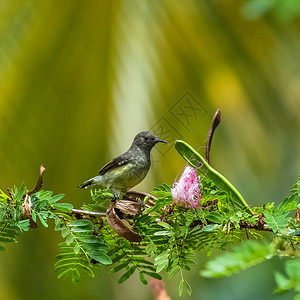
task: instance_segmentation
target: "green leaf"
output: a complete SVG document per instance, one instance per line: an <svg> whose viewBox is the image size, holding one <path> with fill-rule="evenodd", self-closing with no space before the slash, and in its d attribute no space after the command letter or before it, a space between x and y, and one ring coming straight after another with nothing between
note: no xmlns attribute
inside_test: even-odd
<svg viewBox="0 0 300 300"><path fill-rule="evenodd" d="M241 211L237 211L236 214L239 218L241 218L243 214L242 213Z"/></svg>
<svg viewBox="0 0 300 300"><path fill-rule="evenodd" d="M3 201L7 202L8 198L9 199L11 198L7 195L0 189L0 201Z"/></svg>
<svg viewBox="0 0 300 300"><path fill-rule="evenodd" d="M72 232L77 234L78 233L91 233L93 229L89 226L76 226L75 228L75 226L71 228L71 230Z"/></svg>
<svg viewBox="0 0 300 300"><path fill-rule="evenodd" d="M96 244L97 246L101 245L104 249L108 248L108 246L102 242L102 240L97 236L91 235L87 235L89 236L77 236L77 239L82 243L90 244L92 245Z"/></svg>
<svg viewBox="0 0 300 300"><path fill-rule="evenodd" d="M196 264L193 260L186 258L182 258L181 261L182 264L186 265L195 266Z"/></svg>
<svg viewBox="0 0 300 300"><path fill-rule="evenodd" d="M178 287L178 294L181 298L183 291L184 279L181 279Z"/></svg>
<svg viewBox="0 0 300 300"><path fill-rule="evenodd" d="M176 265L176 266L172 268L169 274L169 279L171 279L175 277L176 275L180 270L180 266L178 265Z"/></svg>
<svg viewBox="0 0 300 300"><path fill-rule="evenodd" d="M130 262L131 261L127 260L126 261L121 264L120 264L117 266L111 269L109 272L109 273L113 274L111 273L115 273L121 270L127 266Z"/></svg>
<svg viewBox="0 0 300 300"><path fill-rule="evenodd" d="M144 273L145 274L156 279L161 280L162 280L162 279L161 275L160 275L156 273L147 271L143 271Z"/></svg>
<svg viewBox="0 0 300 300"><path fill-rule="evenodd" d="M145 285L149 284L148 283L148 282L144 276L144 274L141 270L139 273L139 275L140 281Z"/></svg>
<svg viewBox="0 0 300 300"><path fill-rule="evenodd" d="M68 246L71 245L74 240L74 236L71 234L69 234L66 238L66 243Z"/></svg>
<svg viewBox="0 0 300 300"><path fill-rule="evenodd" d="M53 203L57 202L62 199L65 195L63 194L59 194L57 195L52 197L51 199L51 203Z"/></svg>
<svg viewBox="0 0 300 300"><path fill-rule="evenodd" d="M77 267L81 270L85 271L91 278L95 278L95 274L94 273L91 269L91 268L83 264L79 263L77 263Z"/></svg>
<svg viewBox="0 0 300 300"><path fill-rule="evenodd" d="M88 252L88 255L93 259L101 263L101 264L108 265L112 264L112 260L111 259L106 253L100 252Z"/></svg>
<svg viewBox="0 0 300 300"><path fill-rule="evenodd" d="M159 222L156 224L165 228L169 231L173 231L174 229L172 226L165 222Z"/></svg>
<svg viewBox="0 0 300 300"><path fill-rule="evenodd" d="M70 253L67 254L69 255L65 257L67 258L61 258L59 261L55 263L55 267L56 269L61 267L68 266L79 263L84 261L85 260L81 259L77 256L72 253L74 255L70 255Z"/></svg>
<svg viewBox="0 0 300 300"><path fill-rule="evenodd" d="M216 229L219 225L217 224L209 224L211 225L204 226L201 230L201 231L206 232L210 232Z"/></svg>
<svg viewBox="0 0 300 300"><path fill-rule="evenodd" d="M39 212L38 214L37 212L37 216L38 216L40 221L44 227L48 227L48 225L44 219Z"/></svg>
<svg viewBox="0 0 300 300"><path fill-rule="evenodd" d="M151 271L156 272L156 268L152 266L148 265L140 264L141 263L137 264L137 267L141 268L139 269L147 270Z"/></svg>
<svg viewBox="0 0 300 300"><path fill-rule="evenodd" d="M14 202L17 204L21 203L24 195L26 191L26 188L24 183L23 182L19 188L14 188L12 192L14 197Z"/></svg>
<svg viewBox="0 0 300 300"><path fill-rule="evenodd" d="M85 255L87 253L84 253L77 248L79 246L78 243L73 242L69 247L66 242L64 242L59 244L60 248L60 254L57 255L57 261L55 265L55 271L59 273L58 278L64 278L68 276L72 278L73 282L78 282L80 276L79 272L83 271L91 277L95 276L91 268L90 260L89 256Z"/></svg>
<svg viewBox="0 0 300 300"><path fill-rule="evenodd" d="M220 214L216 212L211 212L207 215L206 219L214 223L221 224L222 224L224 220L224 216L223 216Z"/></svg>
<svg viewBox="0 0 300 300"><path fill-rule="evenodd" d="M168 250L167 250L163 252L158 255L155 259L154 264L159 264L167 260L170 255L170 251Z"/></svg>
<svg viewBox="0 0 300 300"><path fill-rule="evenodd" d="M204 270L199 273L204 277L211 278L215 278L225 276L229 276L240 271L262 262L267 259L271 257L275 254L276 250L266 244L261 244L257 242L249 240L239 247L234 248L234 252L225 254L220 256L215 259L208 262Z"/></svg>
<svg viewBox="0 0 300 300"><path fill-rule="evenodd" d="M134 266L132 267L120 278L118 282L121 283L123 283L124 282L132 276L136 269L136 267Z"/></svg>
<svg viewBox="0 0 300 300"><path fill-rule="evenodd" d="M80 274L78 270L79 269L74 269L76 268L72 269L72 282L74 283L78 283L80 278Z"/></svg>
<svg viewBox="0 0 300 300"><path fill-rule="evenodd" d="M189 296L191 296L192 292L192 289L189 283L188 283L185 279L183 283Z"/></svg>
<svg viewBox="0 0 300 300"><path fill-rule="evenodd" d="M73 205L68 203L55 203L54 205L53 203L53 208L60 211L68 213L71 213L73 208Z"/></svg>
<svg viewBox="0 0 300 300"><path fill-rule="evenodd" d="M292 288L291 281L287 277L280 273L276 271L275 274L275 280L278 288L274 291L277 292L284 291L289 289Z"/></svg>
<svg viewBox="0 0 300 300"><path fill-rule="evenodd" d="M285 268L286 272L289 277L298 281L300 285L300 261L299 259L295 259L293 260L287 261L286 264Z"/></svg>
<svg viewBox="0 0 300 300"><path fill-rule="evenodd" d="M156 272L159 273L160 272L167 267L169 262L167 261L169 260L166 260L157 265Z"/></svg>
<svg viewBox="0 0 300 300"><path fill-rule="evenodd" d="M57 276L58 279L63 279L71 275L72 275L73 270L72 269L68 269L64 271Z"/></svg>
<svg viewBox="0 0 300 300"><path fill-rule="evenodd" d="M80 251L80 245L77 243L76 243L73 250L75 254L78 254Z"/></svg>
<svg viewBox="0 0 300 300"><path fill-rule="evenodd" d="M275 209L274 211L266 211L265 209L264 214L265 218L264 220L265 222L268 226L271 229L276 233L281 231L281 230L285 229L286 226L291 219L289 216L288 218L289 212L290 211L278 210Z"/></svg>
<svg viewBox="0 0 300 300"><path fill-rule="evenodd" d="M21 231L27 231L29 230L30 220L28 219L24 220L19 221L17 225Z"/></svg>
<svg viewBox="0 0 300 300"><path fill-rule="evenodd" d="M169 231L158 231L153 234L156 236L161 236L172 235L173 233Z"/></svg>
<svg viewBox="0 0 300 300"><path fill-rule="evenodd" d="M32 219L36 224L37 218L37 216L35 211L33 209L32 212Z"/></svg>
<svg viewBox="0 0 300 300"><path fill-rule="evenodd" d="M61 232L63 238L67 237L66 236L69 232L67 227L64 227Z"/></svg>
<svg viewBox="0 0 300 300"><path fill-rule="evenodd" d="M297 292L299 293L300 291L300 260L298 259L293 259L286 262L285 268L287 275L287 277L277 272L275 274L275 280L277 284L277 287L276 292L285 292L286 290L293 289Z"/></svg>
<svg viewBox="0 0 300 300"><path fill-rule="evenodd" d="M81 219L79 220L74 221L69 224L70 227L86 227L91 226L92 228L93 224L90 220Z"/></svg>

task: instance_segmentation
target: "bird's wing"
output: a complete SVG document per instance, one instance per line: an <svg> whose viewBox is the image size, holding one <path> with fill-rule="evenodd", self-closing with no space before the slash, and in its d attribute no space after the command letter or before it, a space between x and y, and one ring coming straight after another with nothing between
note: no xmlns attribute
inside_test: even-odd
<svg viewBox="0 0 300 300"><path fill-rule="evenodd" d="M119 167L125 165L129 162L129 159L121 156L118 157L114 159L110 162L103 166L99 172L99 175L103 175L110 171Z"/></svg>

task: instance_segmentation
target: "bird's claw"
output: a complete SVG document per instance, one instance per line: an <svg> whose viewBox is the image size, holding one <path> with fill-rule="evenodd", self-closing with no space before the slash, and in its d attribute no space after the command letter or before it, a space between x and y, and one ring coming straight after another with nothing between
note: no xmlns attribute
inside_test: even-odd
<svg viewBox="0 0 300 300"><path fill-rule="evenodd" d="M140 210L144 211L145 209L145 205L144 201L140 200L136 201L141 204L142 209Z"/></svg>
<svg viewBox="0 0 300 300"><path fill-rule="evenodd" d="M114 202L115 202L115 201L120 199L120 195L119 195L114 191L113 190L113 195L114 195L111 201Z"/></svg>

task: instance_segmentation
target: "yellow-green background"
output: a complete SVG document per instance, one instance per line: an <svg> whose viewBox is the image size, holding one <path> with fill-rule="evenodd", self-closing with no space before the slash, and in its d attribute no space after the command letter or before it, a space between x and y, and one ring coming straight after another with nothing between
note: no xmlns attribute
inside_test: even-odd
<svg viewBox="0 0 300 300"><path fill-rule="evenodd" d="M0 184L2 189L25 182L30 189L35 185L40 164L45 164L44 188L66 194L65 200L77 207L89 199L89 192L76 189L78 184L96 174L104 163L127 149L136 133L150 128L163 117L169 121L182 135L184 139L196 148L203 146L210 120L218 107L222 113L222 122L216 133L212 151L212 165L230 179L252 206L272 201L277 203L285 197L300 172L299 116L300 92L300 38L299 1L254 0L250 1L229 0L160 0L121 0L117 1L99 0L0 0ZM0 254L0 299L152 299L149 287L143 286L135 276L120 286L117 281L120 275L108 275L106 269L97 273L95 280L84 276L78 285L73 285L68 281L58 281L53 270L58 243L62 238L50 228L45 229L41 227L21 235L17 244L7 246L7 251ZM284 260L275 259L226 279L218 280L203 279L197 274L205 262L205 255L199 254L197 267L186 275L193 288L192 299L278 299L272 293L274 284L273 269L283 270ZM171 184L185 163L172 147L164 156L155 150L152 156L154 163L148 177L137 189L148 192L155 186L163 182ZM170 114L169 108L186 92L190 92L207 110L208 114L192 120L189 131ZM171 281L166 280L167 290L172 299L177 299L178 277ZM291 292L280 299L291 299ZM167 146L160 144L160 150Z"/></svg>

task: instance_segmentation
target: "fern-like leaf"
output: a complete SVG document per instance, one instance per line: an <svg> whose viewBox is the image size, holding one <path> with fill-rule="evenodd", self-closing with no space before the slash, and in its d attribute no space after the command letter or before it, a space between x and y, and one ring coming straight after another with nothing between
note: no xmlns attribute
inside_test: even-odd
<svg viewBox="0 0 300 300"><path fill-rule="evenodd" d="M272 211L266 211L264 212L265 220L264 220L268 227L273 230L274 233L278 233L282 230L286 228L286 226L291 219L289 216L288 218L289 212L282 209L275 209Z"/></svg>
<svg viewBox="0 0 300 300"><path fill-rule="evenodd" d="M271 257L274 253L274 249L270 247L266 244L261 244L257 242L253 241L247 241L242 246L236 247L232 253L227 253L213 260L208 262L205 269L200 272L203 277L214 278L225 276L230 276L234 273L238 273L240 271L248 268L262 262L267 259Z"/></svg>

